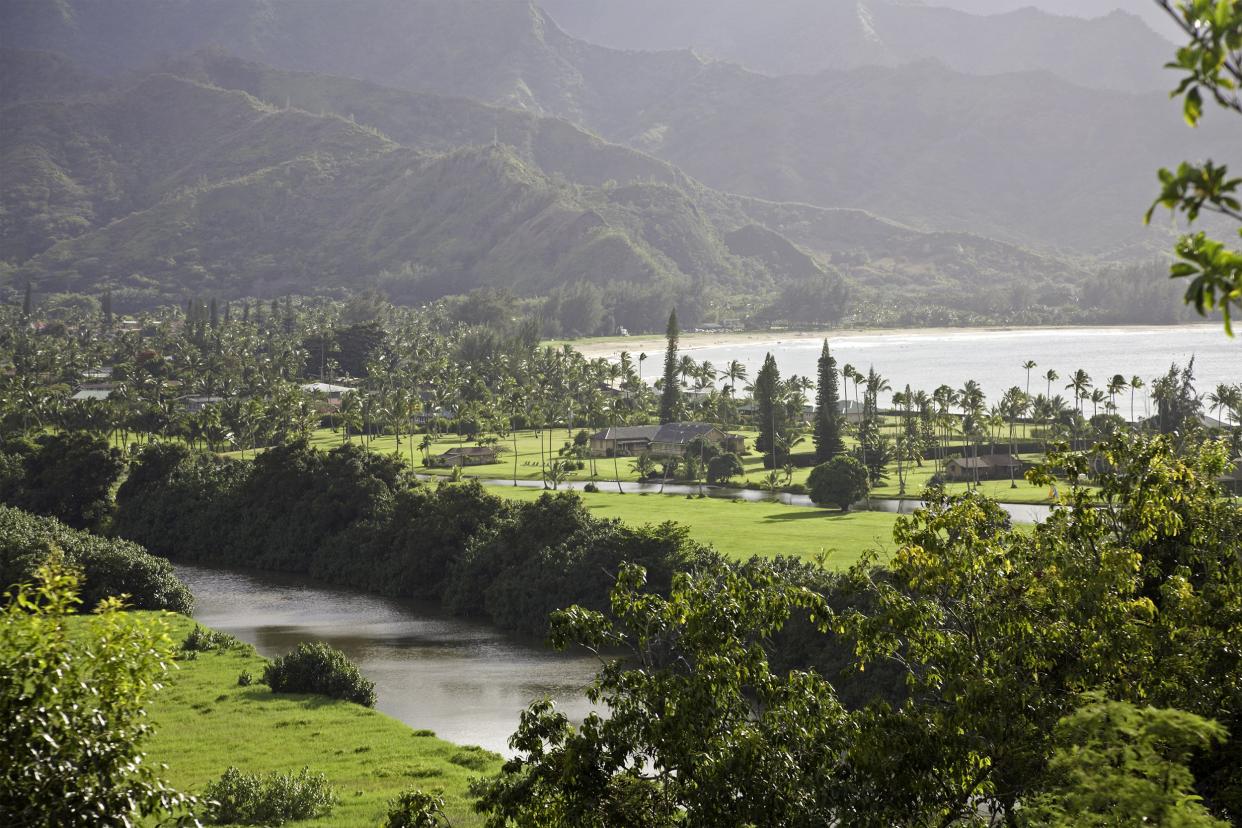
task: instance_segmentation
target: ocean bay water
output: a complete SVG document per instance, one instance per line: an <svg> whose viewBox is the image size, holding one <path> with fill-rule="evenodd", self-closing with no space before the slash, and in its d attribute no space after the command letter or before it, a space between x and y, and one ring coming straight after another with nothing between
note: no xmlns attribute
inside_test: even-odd
<svg viewBox="0 0 1242 828"><path fill-rule="evenodd" d="M909 386L930 393L943 383L958 389L971 378L980 384L991 405L1010 387L1027 388L1026 360L1038 363L1030 373L1030 394L1047 393L1049 384L1044 375L1052 368L1060 377L1051 384L1051 394L1061 394L1072 403L1072 392L1065 390L1069 375L1081 368L1091 376L1094 387L1103 388L1113 375L1138 376L1149 386L1135 395L1137 416L1143 413L1143 394L1149 393L1152 381L1167 372L1172 363L1186 365L1193 356L1197 389L1202 396L1221 383L1242 383L1242 337L1227 338L1219 324L1158 327L1109 327L935 330L883 333L825 332L839 367L850 364L865 374L873 366L897 392ZM747 338L732 342L714 341L702 345L688 339L682 350L697 362L710 361L719 370L735 359L745 365L752 380L768 352L775 356L783 378L795 374L815 379L822 338L773 336L769 338ZM644 378L653 380L661 354L649 352ZM1116 400L1121 414L1128 414L1129 391ZM880 396L882 404L888 404L888 394Z"/></svg>

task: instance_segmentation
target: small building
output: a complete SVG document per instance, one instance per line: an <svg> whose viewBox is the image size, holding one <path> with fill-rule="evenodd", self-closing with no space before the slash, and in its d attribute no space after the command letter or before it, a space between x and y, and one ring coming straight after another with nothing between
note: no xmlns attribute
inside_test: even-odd
<svg viewBox="0 0 1242 828"><path fill-rule="evenodd" d="M494 447L486 446L464 446L452 448L432 459L432 464L438 467L446 468L487 465L499 462L498 452Z"/></svg>
<svg viewBox="0 0 1242 828"><path fill-rule="evenodd" d="M652 441L662 426L656 426L633 426L611 427L596 433L590 438L590 450L595 457L636 456L649 450Z"/></svg>
<svg viewBox="0 0 1242 828"><path fill-rule="evenodd" d="M946 467L946 477L952 481L1006 479L1019 477L1023 474L1024 466L1018 458L1008 454L994 454L956 458L949 461Z"/></svg>
<svg viewBox="0 0 1242 828"><path fill-rule="evenodd" d="M109 399L115 387L114 383L106 382L82 383L78 389L69 399L73 401L90 400L99 400L101 401Z"/></svg>
<svg viewBox="0 0 1242 828"><path fill-rule="evenodd" d="M356 389L348 386L338 385L325 382L313 382L299 386L304 393L312 394L327 404L321 409L321 413L331 413L340 408L343 398L348 395L354 393Z"/></svg>
<svg viewBox="0 0 1242 828"><path fill-rule="evenodd" d="M202 411L207 408L217 405L225 401L224 397L208 395L185 395L177 398L177 400L188 413L197 413Z"/></svg>
<svg viewBox="0 0 1242 828"><path fill-rule="evenodd" d="M710 423L683 422L654 426L635 426L604 429L591 437L590 448L593 455L599 457L624 456L636 456L647 452L658 457L675 457L684 455L690 444L699 439L717 446L720 451L740 454L746 451L745 436L729 434Z"/></svg>

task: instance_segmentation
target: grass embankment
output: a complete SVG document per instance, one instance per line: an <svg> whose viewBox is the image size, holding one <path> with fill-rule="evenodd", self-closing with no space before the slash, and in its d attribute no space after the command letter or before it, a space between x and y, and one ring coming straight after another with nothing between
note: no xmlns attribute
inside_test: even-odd
<svg viewBox="0 0 1242 828"><path fill-rule="evenodd" d="M685 525L694 539L711 545L732 559L744 560L754 556L786 555L812 561L822 555L828 569L845 569L856 561L864 551L873 549L885 554L894 550L892 531L897 516L891 513L865 512L842 513L838 511L785 505L777 503L635 494L622 495L604 490L599 493L580 493L588 509L601 518L617 518L628 524L655 524L672 521ZM496 487L489 489L505 497L517 500L534 500L544 492L537 489Z"/></svg>
<svg viewBox="0 0 1242 828"><path fill-rule="evenodd" d="M238 675L247 670L258 681L265 661L250 651L200 652L195 659L179 661L148 711L156 733L145 746L150 761L167 764L166 779L180 790L200 794L231 765L245 772L296 772L304 766L326 775L341 799L330 815L300 825L352 827L383 824L387 802L403 791L415 788L443 794L454 826L477 825L481 821L469 810L468 780L496 771L500 758L484 750L449 743L368 708L319 696L273 694L265 685L238 686ZM184 616L166 615L174 641L180 642L195 624Z"/></svg>

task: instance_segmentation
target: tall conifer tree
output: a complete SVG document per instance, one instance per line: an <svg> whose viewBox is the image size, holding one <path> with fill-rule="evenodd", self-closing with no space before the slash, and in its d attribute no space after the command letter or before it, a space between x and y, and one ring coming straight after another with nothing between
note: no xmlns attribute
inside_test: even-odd
<svg viewBox="0 0 1242 828"><path fill-rule="evenodd" d="M23 317L28 319L32 315L33 309L33 301L32 284L28 279L26 286L22 309Z"/></svg>
<svg viewBox="0 0 1242 828"><path fill-rule="evenodd" d="M784 410L781 404L781 383L779 370L774 357L769 352L765 357L763 366L756 376L753 388L754 398L757 408L759 435L756 445L757 450L765 453L765 465L774 470L782 465L783 454L779 450L779 437L784 427Z"/></svg>
<svg viewBox="0 0 1242 828"><path fill-rule="evenodd" d="M818 363L816 410L814 429L815 460L818 465L845 451L841 434L841 418L838 412L838 402L839 392L835 358L831 355L828 341L825 339Z"/></svg>
<svg viewBox="0 0 1242 828"><path fill-rule="evenodd" d="M681 419L682 407L681 393L678 378L678 352L679 330L675 307L669 317L666 336L668 341L663 374L663 384L659 414L661 423L677 422Z"/></svg>

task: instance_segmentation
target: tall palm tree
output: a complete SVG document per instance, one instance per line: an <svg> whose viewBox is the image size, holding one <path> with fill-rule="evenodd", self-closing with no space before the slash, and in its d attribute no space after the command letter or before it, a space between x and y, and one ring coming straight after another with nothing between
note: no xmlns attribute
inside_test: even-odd
<svg viewBox="0 0 1242 828"><path fill-rule="evenodd" d="M1109 398L1110 408L1114 411L1116 410L1115 397L1117 394L1123 391L1128 387L1128 383L1125 377L1120 374L1115 374L1108 382L1106 387Z"/></svg>
<svg viewBox="0 0 1242 828"><path fill-rule="evenodd" d="M727 392L731 398L735 395L736 384L746 380L748 375L746 367L739 360L732 360L725 369L724 376L728 379Z"/></svg>
<svg viewBox="0 0 1242 828"><path fill-rule="evenodd" d="M1131 413L1130 420L1132 424L1135 420L1134 399L1135 391L1145 387L1145 383L1140 376L1134 374L1129 381L1129 385L1131 393Z"/></svg>
<svg viewBox="0 0 1242 828"><path fill-rule="evenodd" d="M1080 415L1082 412L1082 402L1089 397L1089 392L1092 386L1090 376L1082 369L1077 369L1070 378L1070 382L1065 386L1066 390L1073 390L1076 402L1076 409Z"/></svg>
<svg viewBox="0 0 1242 828"><path fill-rule="evenodd" d="M1026 372L1026 384L1025 393L1029 398L1030 392L1029 386L1030 382L1030 375L1032 370L1037 367L1037 363L1033 360L1027 359L1022 366Z"/></svg>
<svg viewBox="0 0 1242 828"><path fill-rule="evenodd" d="M1045 377L1047 384L1045 396L1051 400L1051 384L1060 378L1058 373L1054 369L1050 369L1046 372Z"/></svg>

